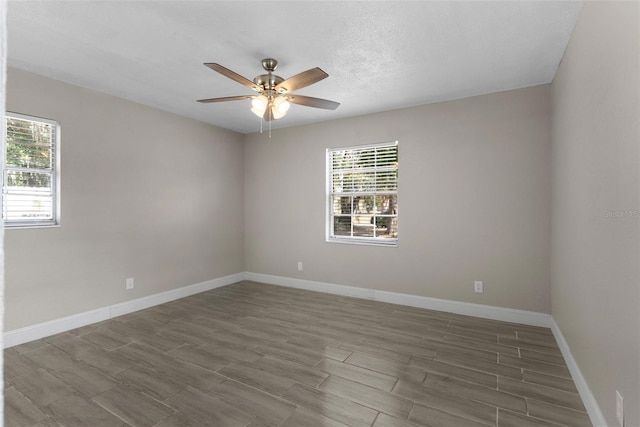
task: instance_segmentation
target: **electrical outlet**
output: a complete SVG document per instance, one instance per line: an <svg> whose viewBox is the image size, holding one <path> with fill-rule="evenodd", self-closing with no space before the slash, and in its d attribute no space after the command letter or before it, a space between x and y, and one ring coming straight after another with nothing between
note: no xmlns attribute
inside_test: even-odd
<svg viewBox="0 0 640 427"><path fill-rule="evenodd" d="M127 278L126 281L126 290L130 290L134 288L134 278Z"/></svg>
<svg viewBox="0 0 640 427"><path fill-rule="evenodd" d="M483 293L483 282L481 281L474 281L474 292L479 293Z"/></svg>
<svg viewBox="0 0 640 427"><path fill-rule="evenodd" d="M297 264L298 264L297 267L298 267L298 271L303 271L303 264L300 260Z"/></svg>
<svg viewBox="0 0 640 427"><path fill-rule="evenodd" d="M616 389L616 416L620 427L624 427L624 416L623 399L622 395Z"/></svg>

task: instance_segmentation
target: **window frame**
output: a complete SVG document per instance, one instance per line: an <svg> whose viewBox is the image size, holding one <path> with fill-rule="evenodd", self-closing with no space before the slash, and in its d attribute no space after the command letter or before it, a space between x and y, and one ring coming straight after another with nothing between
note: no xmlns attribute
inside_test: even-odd
<svg viewBox="0 0 640 427"><path fill-rule="evenodd" d="M2 154L4 163L4 168L2 176L2 221L5 229L36 228L60 227L60 123L56 120L30 115L8 111L4 113L4 129L3 129L5 141ZM7 193L7 183L8 171L14 170L25 171L25 169L33 169L34 172L45 173L50 173L51 179L52 216L50 219L6 220L5 215L6 210L5 201ZM8 141L7 134L8 130L7 121L8 118L47 124L52 127L51 149L51 166L50 170L34 168L24 168L7 166L7 151Z"/></svg>
<svg viewBox="0 0 640 427"><path fill-rule="evenodd" d="M396 140L385 142L342 147L326 148L326 175L325 179L326 189L326 195L325 199L326 203L325 238L328 243L382 246L387 247L398 247L398 234L397 230L398 212L398 186L399 176L396 175L396 190L377 191L377 188L372 191L360 192L364 196L371 195L375 196L377 193L388 194L394 194L396 199L395 211L396 229L396 238L369 237L334 235L334 216L332 199L336 193L333 192L333 182L332 178L333 174L332 153L342 151L356 150L360 151L374 148L395 147L398 160L399 158L399 142ZM352 208L351 217L357 216ZM398 164L396 161L396 174L398 171ZM353 196L356 192L348 192Z"/></svg>

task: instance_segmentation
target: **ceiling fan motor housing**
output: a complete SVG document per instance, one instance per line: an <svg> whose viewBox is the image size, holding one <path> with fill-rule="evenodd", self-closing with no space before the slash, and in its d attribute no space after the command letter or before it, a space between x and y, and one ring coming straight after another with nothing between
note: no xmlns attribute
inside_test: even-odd
<svg viewBox="0 0 640 427"><path fill-rule="evenodd" d="M254 83L265 90L270 90L274 89L279 84L285 80L281 77L270 73L266 74L260 75L254 78Z"/></svg>

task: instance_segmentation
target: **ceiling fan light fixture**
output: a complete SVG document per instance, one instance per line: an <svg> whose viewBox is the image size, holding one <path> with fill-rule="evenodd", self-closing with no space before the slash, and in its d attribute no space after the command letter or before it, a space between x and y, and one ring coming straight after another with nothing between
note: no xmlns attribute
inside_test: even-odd
<svg viewBox="0 0 640 427"><path fill-rule="evenodd" d="M276 97L273 101L272 105L272 109L273 119L277 119L281 118L285 116L290 107L290 103L283 97Z"/></svg>
<svg viewBox="0 0 640 427"><path fill-rule="evenodd" d="M256 97L252 100L252 106L251 111L257 116L261 118L263 117L269 103L268 99L265 95L261 95Z"/></svg>

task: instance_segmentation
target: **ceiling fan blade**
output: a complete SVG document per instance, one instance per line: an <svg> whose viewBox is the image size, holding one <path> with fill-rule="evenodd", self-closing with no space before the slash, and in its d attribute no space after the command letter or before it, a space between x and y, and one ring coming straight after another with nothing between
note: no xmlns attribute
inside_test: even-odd
<svg viewBox="0 0 640 427"><path fill-rule="evenodd" d="M197 100L197 102L204 103L211 103L220 102L231 101L240 100L251 99L255 98L255 96L249 95L244 95L240 96L235 96L227 97L215 98L203 99Z"/></svg>
<svg viewBox="0 0 640 427"><path fill-rule="evenodd" d="M334 110L340 105L340 103L333 101L313 97L297 95L287 95L286 98L289 102L296 104L305 106L325 109Z"/></svg>
<svg viewBox="0 0 640 427"><path fill-rule="evenodd" d="M275 87L276 91L280 93L285 93L294 91L308 86L328 77L328 74L321 69L317 67L298 74L282 82Z"/></svg>
<svg viewBox="0 0 640 427"><path fill-rule="evenodd" d="M219 64L215 63L204 63L204 65L217 72L233 80L254 90L258 91L259 87L252 81L234 72Z"/></svg>

